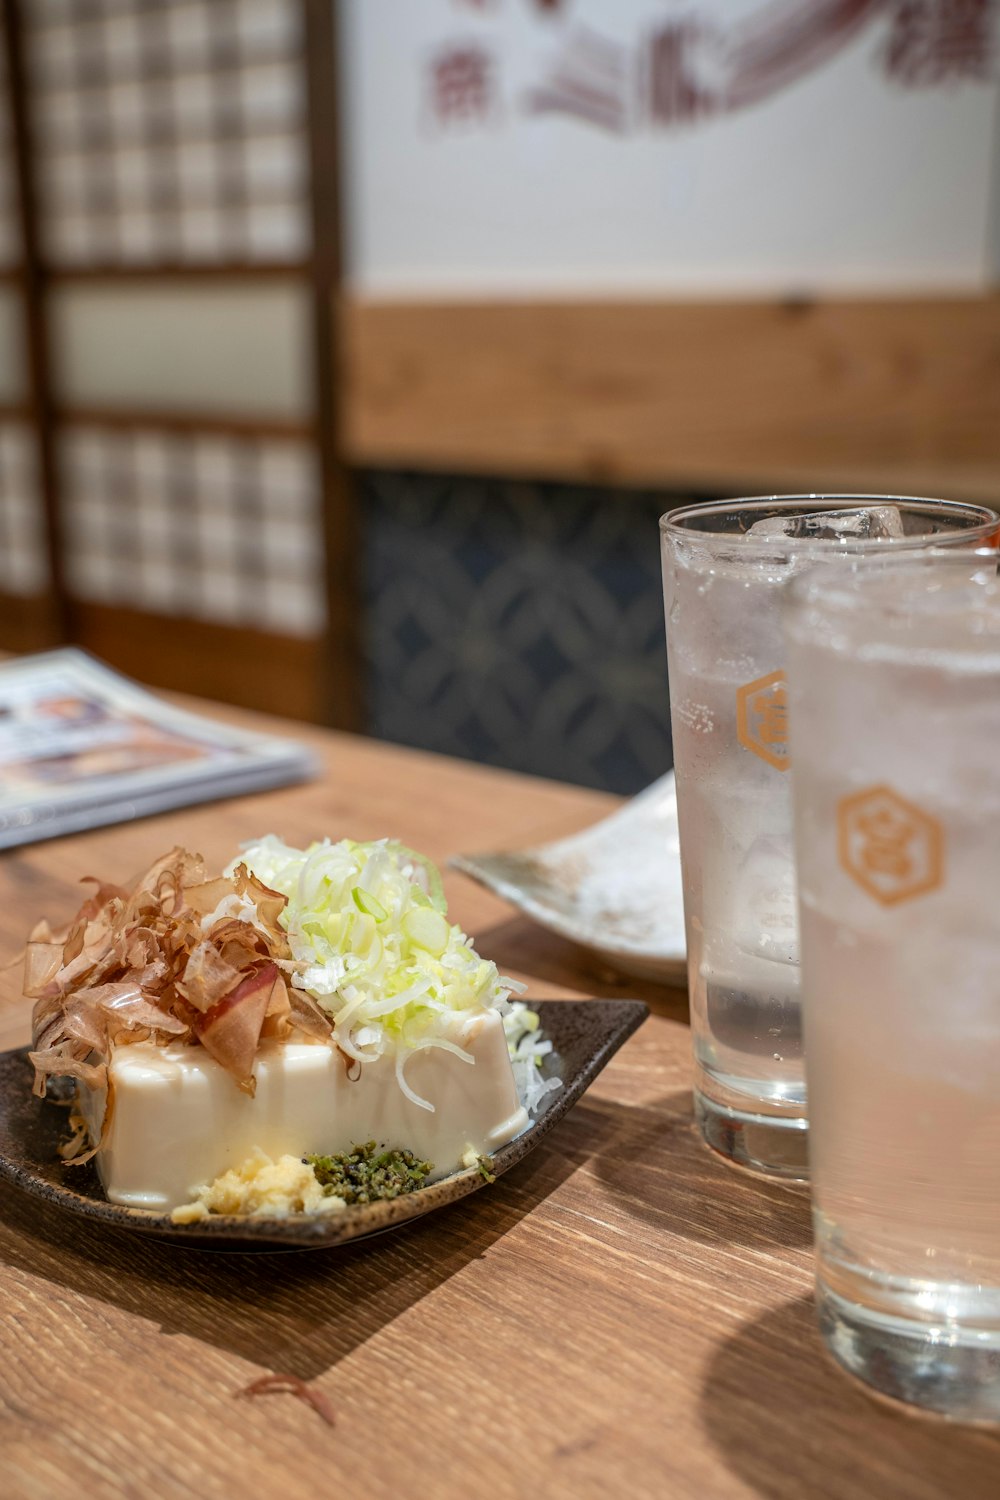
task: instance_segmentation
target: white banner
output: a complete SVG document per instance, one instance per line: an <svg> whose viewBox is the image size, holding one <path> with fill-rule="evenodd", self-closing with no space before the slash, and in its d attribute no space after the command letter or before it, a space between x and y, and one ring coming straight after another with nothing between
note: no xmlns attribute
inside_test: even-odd
<svg viewBox="0 0 1000 1500"><path fill-rule="evenodd" d="M1000 0L341 0L349 277L355 291L372 296L811 294L981 290L990 282Z"/></svg>

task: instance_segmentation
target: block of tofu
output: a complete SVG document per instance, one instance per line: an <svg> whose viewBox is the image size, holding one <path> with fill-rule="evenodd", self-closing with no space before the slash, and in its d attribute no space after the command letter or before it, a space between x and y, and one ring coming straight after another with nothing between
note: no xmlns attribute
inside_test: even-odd
<svg viewBox="0 0 1000 1500"><path fill-rule="evenodd" d="M415 1052L406 1061L406 1082L417 1095L435 1105L433 1112L412 1102L399 1088L392 1055L364 1065L358 1078L349 1077L343 1054L327 1043L263 1044L255 1062L256 1094L251 1099L201 1046L138 1044L115 1048L109 1065L115 1099L108 1137L95 1162L109 1201L162 1214L192 1199L197 1190L228 1169L240 1166L257 1146L270 1156L338 1153L370 1139L391 1148L406 1148L434 1165L431 1182L457 1169L470 1148L477 1154L489 1154L519 1134L530 1123L517 1095L500 1014L491 1010L456 1030L452 1039L472 1055L474 1064L437 1047ZM82 1089L82 1108L95 1140L104 1115L105 1093Z"/></svg>

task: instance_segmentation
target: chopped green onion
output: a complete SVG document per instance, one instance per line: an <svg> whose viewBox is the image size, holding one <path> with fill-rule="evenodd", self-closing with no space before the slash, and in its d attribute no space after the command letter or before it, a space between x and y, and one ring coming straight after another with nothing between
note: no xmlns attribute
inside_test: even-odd
<svg viewBox="0 0 1000 1500"><path fill-rule="evenodd" d="M389 914L385 907L370 893L357 886L352 889L352 898L359 911L374 918L378 922L382 922L388 919Z"/></svg>

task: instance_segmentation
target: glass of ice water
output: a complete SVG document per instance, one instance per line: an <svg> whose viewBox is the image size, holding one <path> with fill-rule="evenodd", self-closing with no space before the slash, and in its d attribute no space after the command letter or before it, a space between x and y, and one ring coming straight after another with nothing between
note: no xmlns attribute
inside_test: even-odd
<svg viewBox="0 0 1000 1500"><path fill-rule="evenodd" d="M809 1092L810 1154L821 1330L830 1351L845 1368L884 1393L964 1420L1000 1422L1000 587L996 553L977 562L956 552L857 570L820 569L792 583L786 616L796 854L799 875L803 1019Z"/></svg>
<svg viewBox="0 0 1000 1500"><path fill-rule="evenodd" d="M807 1177L807 1113L799 998L799 966L785 663L780 602L786 582L802 568L829 558L849 572L872 557L956 544L967 546L996 533L998 518L990 509L942 501L870 496L809 495L720 502L674 510L661 520L667 639L695 1068L695 1112L706 1143L743 1166L797 1181Z"/></svg>

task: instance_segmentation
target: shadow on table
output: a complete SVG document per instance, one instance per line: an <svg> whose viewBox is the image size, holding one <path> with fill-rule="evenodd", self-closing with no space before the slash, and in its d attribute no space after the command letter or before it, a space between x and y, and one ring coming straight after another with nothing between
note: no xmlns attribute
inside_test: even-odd
<svg viewBox="0 0 1000 1500"><path fill-rule="evenodd" d="M808 1190L794 1185L779 1185L726 1164L702 1142L694 1123L690 1090L668 1094L653 1105L619 1110L619 1127L608 1149L596 1155L593 1168L608 1191L632 1214L656 1230L716 1245L804 1247L812 1242Z"/></svg>
<svg viewBox="0 0 1000 1500"><path fill-rule="evenodd" d="M502 973L516 970L536 976L540 981L596 998L634 998L644 1001L653 1013L687 1023L688 1009L686 990L681 986L658 983L633 977L616 969L601 957L551 932L524 917L515 917L475 934L476 948L496 963Z"/></svg>
<svg viewBox="0 0 1000 1500"><path fill-rule="evenodd" d="M310 1380L328 1370L455 1275L481 1258L604 1144L613 1127L604 1116L581 1104L522 1162L491 1187L399 1230L341 1248L300 1252L239 1254L184 1249L89 1223L0 1183L0 1262L158 1323L166 1333L190 1335L272 1370Z"/></svg>
<svg viewBox="0 0 1000 1500"><path fill-rule="evenodd" d="M790 1301L749 1323L719 1347L709 1367L700 1401L705 1432L731 1471L766 1500L801 1500L805 1496L835 1500L930 1499L995 1500L1000 1470L1000 1437L981 1430L962 1428L874 1399L835 1366L822 1349L811 1296Z"/></svg>

